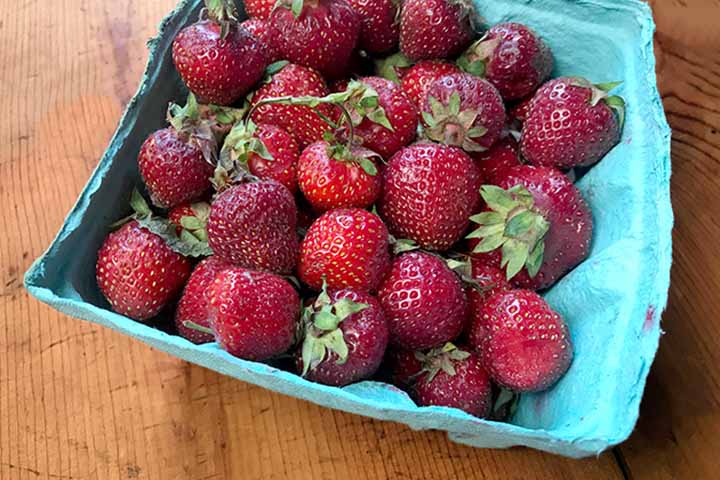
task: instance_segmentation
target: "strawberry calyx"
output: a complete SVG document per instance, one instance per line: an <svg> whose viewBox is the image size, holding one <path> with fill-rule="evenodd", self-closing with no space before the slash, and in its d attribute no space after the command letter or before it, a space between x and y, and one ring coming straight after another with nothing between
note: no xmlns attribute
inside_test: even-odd
<svg viewBox="0 0 720 480"><path fill-rule="evenodd" d="M497 287L497 285L493 283L489 283L482 284L472 277L472 265L470 257L468 255L456 253L452 253L449 259L443 259L449 268L455 272L465 284L482 294L486 293Z"/></svg>
<svg viewBox="0 0 720 480"><path fill-rule="evenodd" d="M193 145L200 149L205 160L212 165L215 165L217 161L217 154L218 140L213 129L214 122L203 118L201 115L201 108L194 94L189 93L185 106L181 106L174 103L170 103L167 111L167 121L176 131L181 138L188 143Z"/></svg>
<svg viewBox="0 0 720 480"><path fill-rule="evenodd" d="M341 162L354 163L358 165L370 176L378 176L378 170L374 160L382 161L382 157L378 154L368 149L355 146L351 147L346 144L338 142L335 135L327 131L324 137L324 141L328 143L327 152L329 157Z"/></svg>
<svg viewBox="0 0 720 480"><path fill-rule="evenodd" d="M433 349L427 353L415 352L416 359L421 363L423 367L419 374L426 374L425 379L425 383L430 383L441 370L452 377L457 373L454 366L456 362L465 360L470 357L470 353L460 349L452 343L448 341L444 346Z"/></svg>
<svg viewBox="0 0 720 480"><path fill-rule="evenodd" d="M508 421L513 417L517 410L519 405L520 395L516 392L501 387L495 398L489 417L489 419L497 421Z"/></svg>
<svg viewBox="0 0 720 480"><path fill-rule="evenodd" d="M274 160L263 141L256 136L257 126L249 117L246 121L236 123L226 137L220 153L219 160L212 181L217 191L221 191L231 184L236 183L244 178L251 176L248 165L250 155L255 154L268 161Z"/></svg>
<svg viewBox="0 0 720 480"><path fill-rule="evenodd" d="M201 13L201 18L206 17L221 26L221 38L225 39L231 30L237 26L238 22L238 14L234 0L205 0L205 7Z"/></svg>
<svg viewBox="0 0 720 480"><path fill-rule="evenodd" d="M589 101L590 105L594 107L602 101L616 114L620 129L622 129L624 124L626 104L624 99L620 96L616 95L610 95L611 92L622 84L622 81L610 82L594 84L582 77L575 77L571 85L583 88L588 88L591 92L591 96Z"/></svg>
<svg viewBox="0 0 720 480"><path fill-rule="evenodd" d="M414 240L408 239L398 239L391 235L389 236L390 244L392 248L395 255L399 255L403 253L419 250L422 248Z"/></svg>
<svg viewBox="0 0 720 480"><path fill-rule="evenodd" d="M481 194L489 210L471 217L471 221L480 226L465 238L481 240L472 253L488 253L501 247L502 257L501 267L505 269L509 281L523 269L527 268L528 274L532 277L536 276L542 265L545 245L544 238L549 230L550 224L541 212L536 210L533 197L521 184L507 190L491 185L486 185L481 188Z"/></svg>
<svg viewBox="0 0 720 480"><path fill-rule="evenodd" d="M119 221L112 225L111 228L120 226L130 221L137 221L140 226L148 230L163 239L172 250L186 257L200 258L214 255L206 239L204 240L190 232L178 234L176 225L166 218L156 216L151 209L148 203L138 190L134 189L131 195L130 201L130 205L134 212L134 214ZM209 217L209 204L206 216Z"/></svg>
<svg viewBox="0 0 720 480"><path fill-rule="evenodd" d="M459 13L458 18L461 22L467 19L473 31L476 32L480 31L486 23L485 19L481 17L477 10L473 1L471 0L448 0L448 3L459 8Z"/></svg>
<svg viewBox="0 0 720 480"><path fill-rule="evenodd" d="M485 75L487 62L489 61L500 43L501 39L496 37L488 39L486 34L485 36L473 43L459 58L456 63L459 68L465 72L480 77L484 77Z"/></svg>
<svg viewBox="0 0 720 480"><path fill-rule="evenodd" d="M185 242L190 243L199 242L203 242L207 243L208 239L206 228L211 209L210 205L206 202L198 202L189 205L193 215L185 215L180 218L180 239Z"/></svg>
<svg viewBox="0 0 720 480"><path fill-rule="evenodd" d="M278 0L274 8L283 8L290 9L294 17L297 19L301 16L305 6L317 6L317 0Z"/></svg>
<svg viewBox="0 0 720 480"><path fill-rule="evenodd" d="M351 316L368 308L368 304L358 303L346 298L333 302L327 292L327 283L323 281L322 291L313 304L304 309L302 315L302 324L305 330L305 335L301 351L303 364L303 378L309 371L318 367L326 358L329 350L337 356L336 364L341 365L347 361L349 350L342 331L339 327L342 322Z"/></svg>
<svg viewBox="0 0 720 480"><path fill-rule="evenodd" d="M426 137L436 142L458 147L471 152L482 152L488 150L473 140L481 137L487 133L487 128L474 125L480 112L473 109L461 110L461 100L459 92L455 91L450 97L447 105L443 105L439 100L431 96L429 100L432 113L428 112L421 112L426 127L424 131Z"/></svg>
<svg viewBox="0 0 720 480"><path fill-rule="evenodd" d="M375 71L378 76L399 84L406 70L413 65L413 62L401 53L397 53L382 59L375 60Z"/></svg>

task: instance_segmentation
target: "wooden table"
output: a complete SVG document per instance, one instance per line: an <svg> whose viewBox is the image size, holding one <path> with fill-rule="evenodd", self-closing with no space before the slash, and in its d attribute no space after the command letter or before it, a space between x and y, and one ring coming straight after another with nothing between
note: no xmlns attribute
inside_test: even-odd
<svg viewBox="0 0 720 480"><path fill-rule="evenodd" d="M593 460L573 461L524 449L491 451L467 448L450 443L441 432L414 432L405 427L329 410L260 389L176 359L106 329L68 318L30 298L21 286L23 272L51 241L104 149L142 73L147 53L144 45L176 0L56 1L50 10L44 1L2 2L0 21L0 187L4 235L0 244L0 479L142 479L399 478L658 478L716 478L720 436L720 251L720 31L716 27L720 6L716 0L657 0L654 6L658 24L657 47L660 86L674 135L673 197L677 219L673 284L659 355L650 375L638 430L626 444Z"/></svg>

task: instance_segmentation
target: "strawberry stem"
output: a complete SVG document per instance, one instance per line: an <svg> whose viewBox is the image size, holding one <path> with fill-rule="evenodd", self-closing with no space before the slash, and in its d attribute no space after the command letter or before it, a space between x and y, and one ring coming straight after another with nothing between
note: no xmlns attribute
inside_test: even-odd
<svg viewBox="0 0 720 480"><path fill-rule="evenodd" d="M214 332L211 328L205 327L194 322L190 321L184 321L183 324L185 327L196 331L214 336Z"/></svg>

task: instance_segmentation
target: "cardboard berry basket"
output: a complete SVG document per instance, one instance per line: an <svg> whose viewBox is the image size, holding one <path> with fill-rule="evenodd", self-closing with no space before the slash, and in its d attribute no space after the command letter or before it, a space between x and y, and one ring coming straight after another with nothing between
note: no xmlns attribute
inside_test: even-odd
<svg viewBox="0 0 720 480"><path fill-rule="evenodd" d="M265 364L245 361L230 356L214 344L196 346L182 338L112 312L99 291L95 279L96 254L112 222L123 216L131 189L140 182L135 158L148 133L163 127L168 101L182 101L187 95L171 62L171 42L179 30L197 18L201 0L184 0L160 25L158 37L151 41L149 63L138 92L131 101L108 148L52 245L28 272L24 283L32 295L66 314L117 330L180 358L272 390L327 406L379 419L402 422L415 429L445 429L452 440L478 447L500 448L522 445L571 457L592 456L626 439L634 428L645 383L661 334L659 319L666 304L671 260L671 231L673 219L669 193L670 161L670 134L656 86L653 40L654 25L649 7L638 0L501 0L477 2L481 13L489 22L521 21L538 31L553 49L556 60L555 75L583 75L596 82L624 81L618 92L627 100L626 124L621 144L582 177L578 185L593 210L595 229L591 256L544 295L549 302L568 322L575 347L575 359L567 375L548 392L522 396L517 411L509 423L484 421L456 409L416 406L404 392L386 384L368 381L341 388L326 387Z"/></svg>

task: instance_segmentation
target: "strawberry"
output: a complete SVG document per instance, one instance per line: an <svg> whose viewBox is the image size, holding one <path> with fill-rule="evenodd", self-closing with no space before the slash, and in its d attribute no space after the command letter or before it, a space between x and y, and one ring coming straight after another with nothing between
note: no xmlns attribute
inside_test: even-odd
<svg viewBox="0 0 720 480"><path fill-rule="evenodd" d="M138 156L138 168L154 204L163 208L171 208L184 203L196 200L203 196L211 187L210 178L212 174L217 145L215 136L209 123L200 119L199 108L193 94L188 97L187 105L182 110L171 104L167 117L172 126L152 133L143 143Z"/></svg>
<svg viewBox="0 0 720 480"><path fill-rule="evenodd" d="M563 77L548 82L541 87L533 98L527 117L522 127L521 146L522 155L533 165L566 169L578 166L589 166L595 164L619 142L624 118L624 100L618 96L609 96L608 92L617 87L617 83L593 85L584 78Z"/></svg>
<svg viewBox="0 0 720 480"><path fill-rule="evenodd" d="M400 0L347 0L360 17L361 23L361 31L358 47L372 54L380 54L395 50L399 41L399 14Z"/></svg>
<svg viewBox="0 0 720 480"><path fill-rule="evenodd" d="M472 40L475 34L473 25L479 20L472 0L404 0L402 8L400 24L400 48L403 54L413 60L452 58L461 53Z"/></svg>
<svg viewBox="0 0 720 480"><path fill-rule="evenodd" d="M351 82L347 90L351 95L345 105L351 113L354 125L354 137L367 148L376 152L384 158L389 158L402 148L412 142L416 138L418 122L418 112L416 107L407 97L399 85L380 77L366 77L359 81Z"/></svg>
<svg viewBox="0 0 720 480"><path fill-rule="evenodd" d="M189 243L202 242L207 242L207 233L206 228L208 219L210 212L210 205L204 201L190 204L184 204L175 208L169 212L168 219L176 228L177 235L183 240Z"/></svg>
<svg viewBox="0 0 720 480"><path fill-rule="evenodd" d="M140 226L138 221L133 220L107 236L99 251L96 266L96 278L100 290L110 304L114 311L139 321L143 321L154 317L178 296L190 274L191 264L188 259L172 250L168 244L159 236Z"/></svg>
<svg viewBox="0 0 720 480"><path fill-rule="evenodd" d="M424 60L401 72L401 86L405 93L418 108L423 108L428 90L434 81L451 74L460 73L460 69L454 64L436 60Z"/></svg>
<svg viewBox="0 0 720 480"><path fill-rule="evenodd" d="M444 346L433 350L426 355L421 355L424 366L422 373L418 377L414 387L416 401L423 406L440 406L457 408L477 417L484 418L489 414L492 403L492 385L488 374L481 361L480 356L460 349L450 342Z"/></svg>
<svg viewBox="0 0 720 480"><path fill-rule="evenodd" d="M208 291L218 273L231 266L216 257L212 256L199 263L190 276L177 307L175 314L175 323L180 335L194 343L198 344L209 343L215 340L214 335L202 332L186 326L185 322L191 322L206 328L211 328L211 314L209 307Z"/></svg>
<svg viewBox="0 0 720 480"><path fill-rule="evenodd" d="M341 145L334 141L329 142L321 141L310 146L304 150L298 162L298 177L300 189L305 197L315 210L321 213L333 209L351 207L364 208L372 206L380 196L382 189L382 177L377 170L379 157L376 153L361 147Z"/></svg>
<svg viewBox="0 0 720 480"><path fill-rule="evenodd" d="M355 209L337 209L324 214L310 227L302 244L298 272L301 281L313 289L320 291L324 278L331 289L350 288L361 291L376 291L390 265L389 236L386 227L378 216L365 210Z"/></svg>
<svg viewBox="0 0 720 480"><path fill-rule="evenodd" d="M422 116L425 127L425 135L432 140L463 148L464 150L474 152L486 150L496 143L502 132L506 117L503 101L496 88L487 81L466 73L460 73L445 76L433 82L428 89L422 111Z"/></svg>
<svg viewBox="0 0 720 480"><path fill-rule="evenodd" d="M480 353L484 364L493 380L502 387L519 392L536 392L545 390L553 385L568 369L573 359L573 349L567 326L561 317L536 293L528 290L512 290L497 293L488 299L475 317L471 328L470 343Z"/></svg>
<svg viewBox="0 0 720 480"><path fill-rule="evenodd" d="M304 340L297 356L297 364L298 372L311 381L334 386L343 386L369 378L377 371L382 361L388 342L388 330L383 311L377 299L366 293L348 289L328 293L325 289L312 305L308 306L303 312Z"/></svg>
<svg viewBox="0 0 720 480"><path fill-rule="evenodd" d="M251 119L236 124L228 135L221 151L221 158L220 169L216 171L216 181L221 184L225 181L224 177L237 175L243 172L247 172L261 179L274 180L284 185L293 195L297 190L297 163L299 156L299 148L293 136L281 128L267 124L256 125Z"/></svg>
<svg viewBox="0 0 720 480"><path fill-rule="evenodd" d="M484 212L470 219L481 226L467 238L482 240L474 249L475 254L497 251L501 252L502 266L507 268L507 277L518 287L539 290L548 288L587 257L589 253L593 225L591 212L579 191L563 173L551 168L524 165L507 169L506 173L497 186L487 185L482 187L482 195L487 205Z"/></svg>
<svg viewBox="0 0 720 480"><path fill-rule="evenodd" d="M246 14L253 19L265 20L269 19L277 3L277 0L243 0L244 6Z"/></svg>
<svg viewBox="0 0 720 480"><path fill-rule="evenodd" d="M250 18L241 23L240 26L254 36L261 46L266 58L267 63L270 64L274 63L282 59L282 55L277 49L274 44L270 32L267 21L259 18Z"/></svg>
<svg viewBox="0 0 720 480"><path fill-rule="evenodd" d="M508 112L509 122L514 125L518 125L521 127L525 121L529 112L530 107L534 93L534 91L531 95L515 103L509 107Z"/></svg>
<svg viewBox="0 0 720 480"><path fill-rule="evenodd" d="M259 88L252 98L253 111L251 117L255 124L270 124L284 129L295 138L300 148L303 149L313 142L321 140L325 132L329 131L330 127L311 107L279 104L266 104L271 99L281 97L294 97L309 96L322 97L330 94L323 78L315 71L298 65L288 64L272 76L269 82ZM322 104L315 108L321 114L327 117L332 116L333 112L331 105Z"/></svg>
<svg viewBox="0 0 720 480"><path fill-rule="evenodd" d="M501 23L490 28L483 37L472 45L458 60L458 64L466 72L485 78L496 87L505 100L514 100L521 99L531 94L549 77L553 67L553 59L551 51L538 35L525 25L514 23Z"/></svg>
<svg viewBox="0 0 720 480"><path fill-rule="evenodd" d="M277 275L234 267L229 267L218 273L209 288L207 295L210 305L212 330L220 346L230 354L245 360L260 361L269 359L287 352L293 344L297 327L297 320L300 309L300 300L298 294L289 282Z"/></svg>
<svg viewBox="0 0 720 480"><path fill-rule="evenodd" d="M285 186L273 181L261 181L256 183L240 184L232 187L219 194L213 202L207 226L208 240L212 249L219 258L233 265L281 274L290 274L295 267L298 250L298 240L296 230L297 210L293 196Z"/></svg>
<svg viewBox="0 0 720 480"><path fill-rule="evenodd" d="M232 0L206 0L208 19L203 18L180 31L173 42L172 53L174 63L178 72L190 91L196 94L202 103L211 103L221 105L229 105L241 98L262 78L268 63L262 46L253 35L237 24L237 13Z"/></svg>
<svg viewBox="0 0 720 480"><path fill-rule="evenodd" d="M472 159L460 149L443 145L427 143L418 143L405 148L392 158L384 170L384 191L379 207L382 216L392 234L399 238L412 240L425 249L443 251L449 248L462 237L469 224L469 217L480 204L479 188L482 182L479 171Z"/></svg>
<svg viewBox="0 0 720 480"><path fill-rule="evenodd" d="M490 184L496 184L502 177L506 169L517 166L522 165L518 151L518 146L516 141L510 136L506 136L497 142L495 145L485 152L480 152L473 155L484 179Z"/></svg>
<svg viewBox="0 0 720 480"><path fill-rule="evenodd" d="M402 255L395 260L378 293L378 297L384 309L390 331L390 343L405 349L418 350L436 347L453 340L461 333L465 324L467 309L467 301L462 283L458 277L445 263L442 259L430 254L419 252L409 252Z"/></svg>
<svg viewBox="0 0 720 480"><path fill-rule="evenodd" d="M280 0L269 20L269 29L275 45L284 58L294 63L316 69L328 78L339 78L344 74L359 37L361 26L359 16L345 0Z"/></svg>
<svg viewBox="0 0 720 480"><path fill-rule="evenodd" d="M403 389L410 389L423 368L422 362L418 359L418 352L394 348L389 348L385 358L385 363L381 369L390 374L389 381L394 385Z"/></svg>

